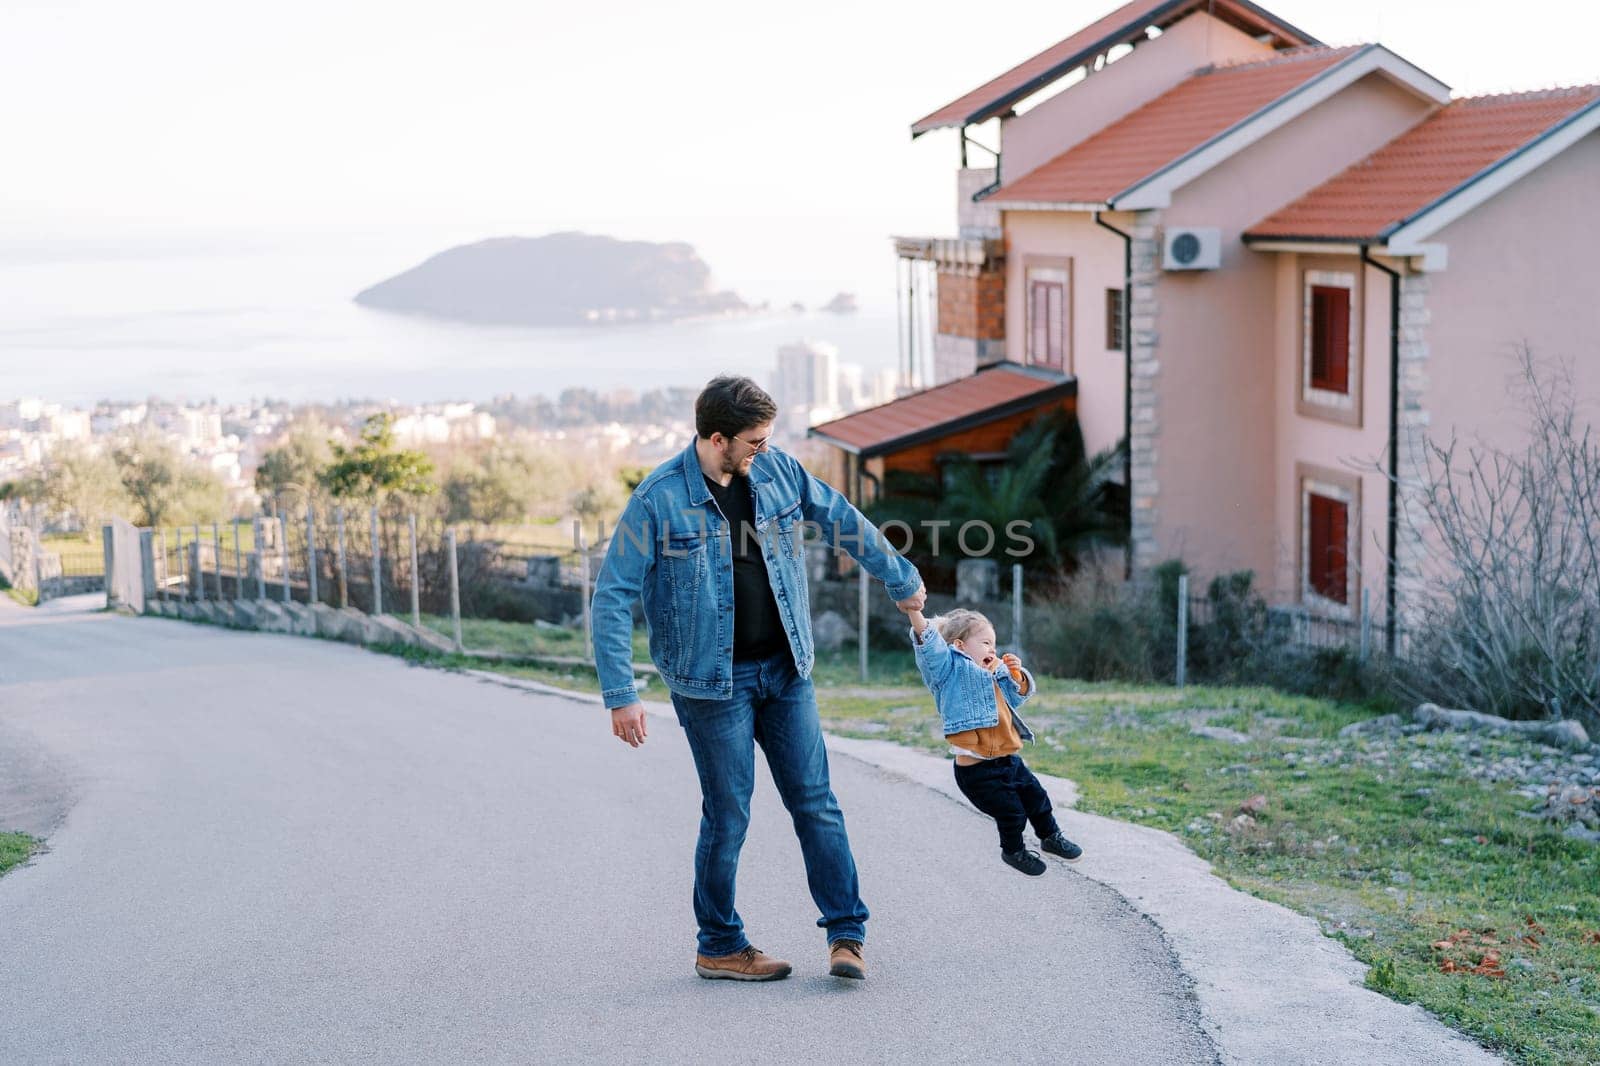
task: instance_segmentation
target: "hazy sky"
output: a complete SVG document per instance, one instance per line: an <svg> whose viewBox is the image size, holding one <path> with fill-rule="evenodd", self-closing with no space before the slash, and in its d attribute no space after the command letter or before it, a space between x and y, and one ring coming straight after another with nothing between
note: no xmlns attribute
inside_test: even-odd
<svg viewBox="0 0 1600 1066"><path fill-rule="evenodd" d="M182 236L376 229L473 235L580 227L628 236L766 245L769 258L857 248L893 232L945 232L953 228L953 134L909 140L908 123L1115 7L1113 2L822 1L785 7L720 0L637 3L362 0L280 0L256 6L205 0L0 0L0 232L0 241L47 242L66 235ZM1378 39L1463 93L1600 80L1600 4L1577 0L1274 0L1271 9L1332 44Z"/></svg>

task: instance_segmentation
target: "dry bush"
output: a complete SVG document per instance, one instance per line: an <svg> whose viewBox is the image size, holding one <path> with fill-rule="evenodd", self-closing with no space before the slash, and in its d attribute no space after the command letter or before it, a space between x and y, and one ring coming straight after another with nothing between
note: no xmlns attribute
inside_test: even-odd
<svg viewBox="0 0 1600 1066"><path fill-rule="evenodd" d="M1542 363L1523 348L1514 393L1526 415L1527 442L1517 451L1482 443L1428 442L1420 500L1425 521L1416 531L1437 555L1430 560L1419 598L1402 606L1416 614L1408 655L1415 668L1408 687L1415 697L1515 718L1572 716L1600 723L1600 450L1591 425L1580 417L1572 372L1565 364Z"/></svg>

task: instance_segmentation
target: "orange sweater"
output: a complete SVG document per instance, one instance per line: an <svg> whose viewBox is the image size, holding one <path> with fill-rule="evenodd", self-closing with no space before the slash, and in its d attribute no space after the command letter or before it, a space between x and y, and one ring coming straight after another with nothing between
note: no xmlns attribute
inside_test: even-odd
<svg viewBox="0 0 1600 1066"><path fill-rule="evenodd" d="M952 745L984 758L997 758L1017 754L1023 749L1023 743L1013 721L1011 710L996 683L995 694L998 706L998 720L995 726L969 730L946 736L947 741Z"/></svg>

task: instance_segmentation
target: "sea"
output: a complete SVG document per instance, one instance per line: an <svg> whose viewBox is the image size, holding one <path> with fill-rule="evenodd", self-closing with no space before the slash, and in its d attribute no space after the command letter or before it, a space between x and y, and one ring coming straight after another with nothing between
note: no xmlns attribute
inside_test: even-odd
<svg viewBox="0 0 1600 1066"><path fill-rule="evenodd" d="M796 341L823 341L837 346L840 362L860 364L867 373L897 365L897 315L892 303L893 259L884 257L885 300L864 299L856 314L790 310L790 299L776 293L769 311L729 317L645 324L556 328L484 327L369 310L352 303L354 293L442 249L382 241L182 241L78 241L67 244L0 245L0 402L29 397L84 408L102 400L137 401L152 397L189 402L374 400L410 404L455 400L480 401L506 395L554 397L569 387L609 390L698 385L721 372L743 373L770 387L778 347ZM799 288L818 305L834 288L818 282Z"/></svg>

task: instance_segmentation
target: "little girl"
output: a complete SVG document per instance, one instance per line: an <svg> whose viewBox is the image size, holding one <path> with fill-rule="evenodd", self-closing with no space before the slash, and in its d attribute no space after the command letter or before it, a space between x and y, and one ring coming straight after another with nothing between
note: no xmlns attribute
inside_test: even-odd
<svg viewBox="0 0 1600 1066"><path fill-rule="evenodd" d="M1042 849L1074 863L1082 856L1081 848L1063 836L1054 818L1048 794L1017 754L1033 735L1014 710L1034 694L1034 680L1015 655L996 656L996 631L983 614L963 608L929 620L919 611L909 611L917 663L943 720L943 729L955 758L954 778L961 791L978 810L996 819L1004 862L1027 875L1042 875L1047 867L1037 853L1023 848L1023 828L1030 822L1040 839Z"/></svg>

